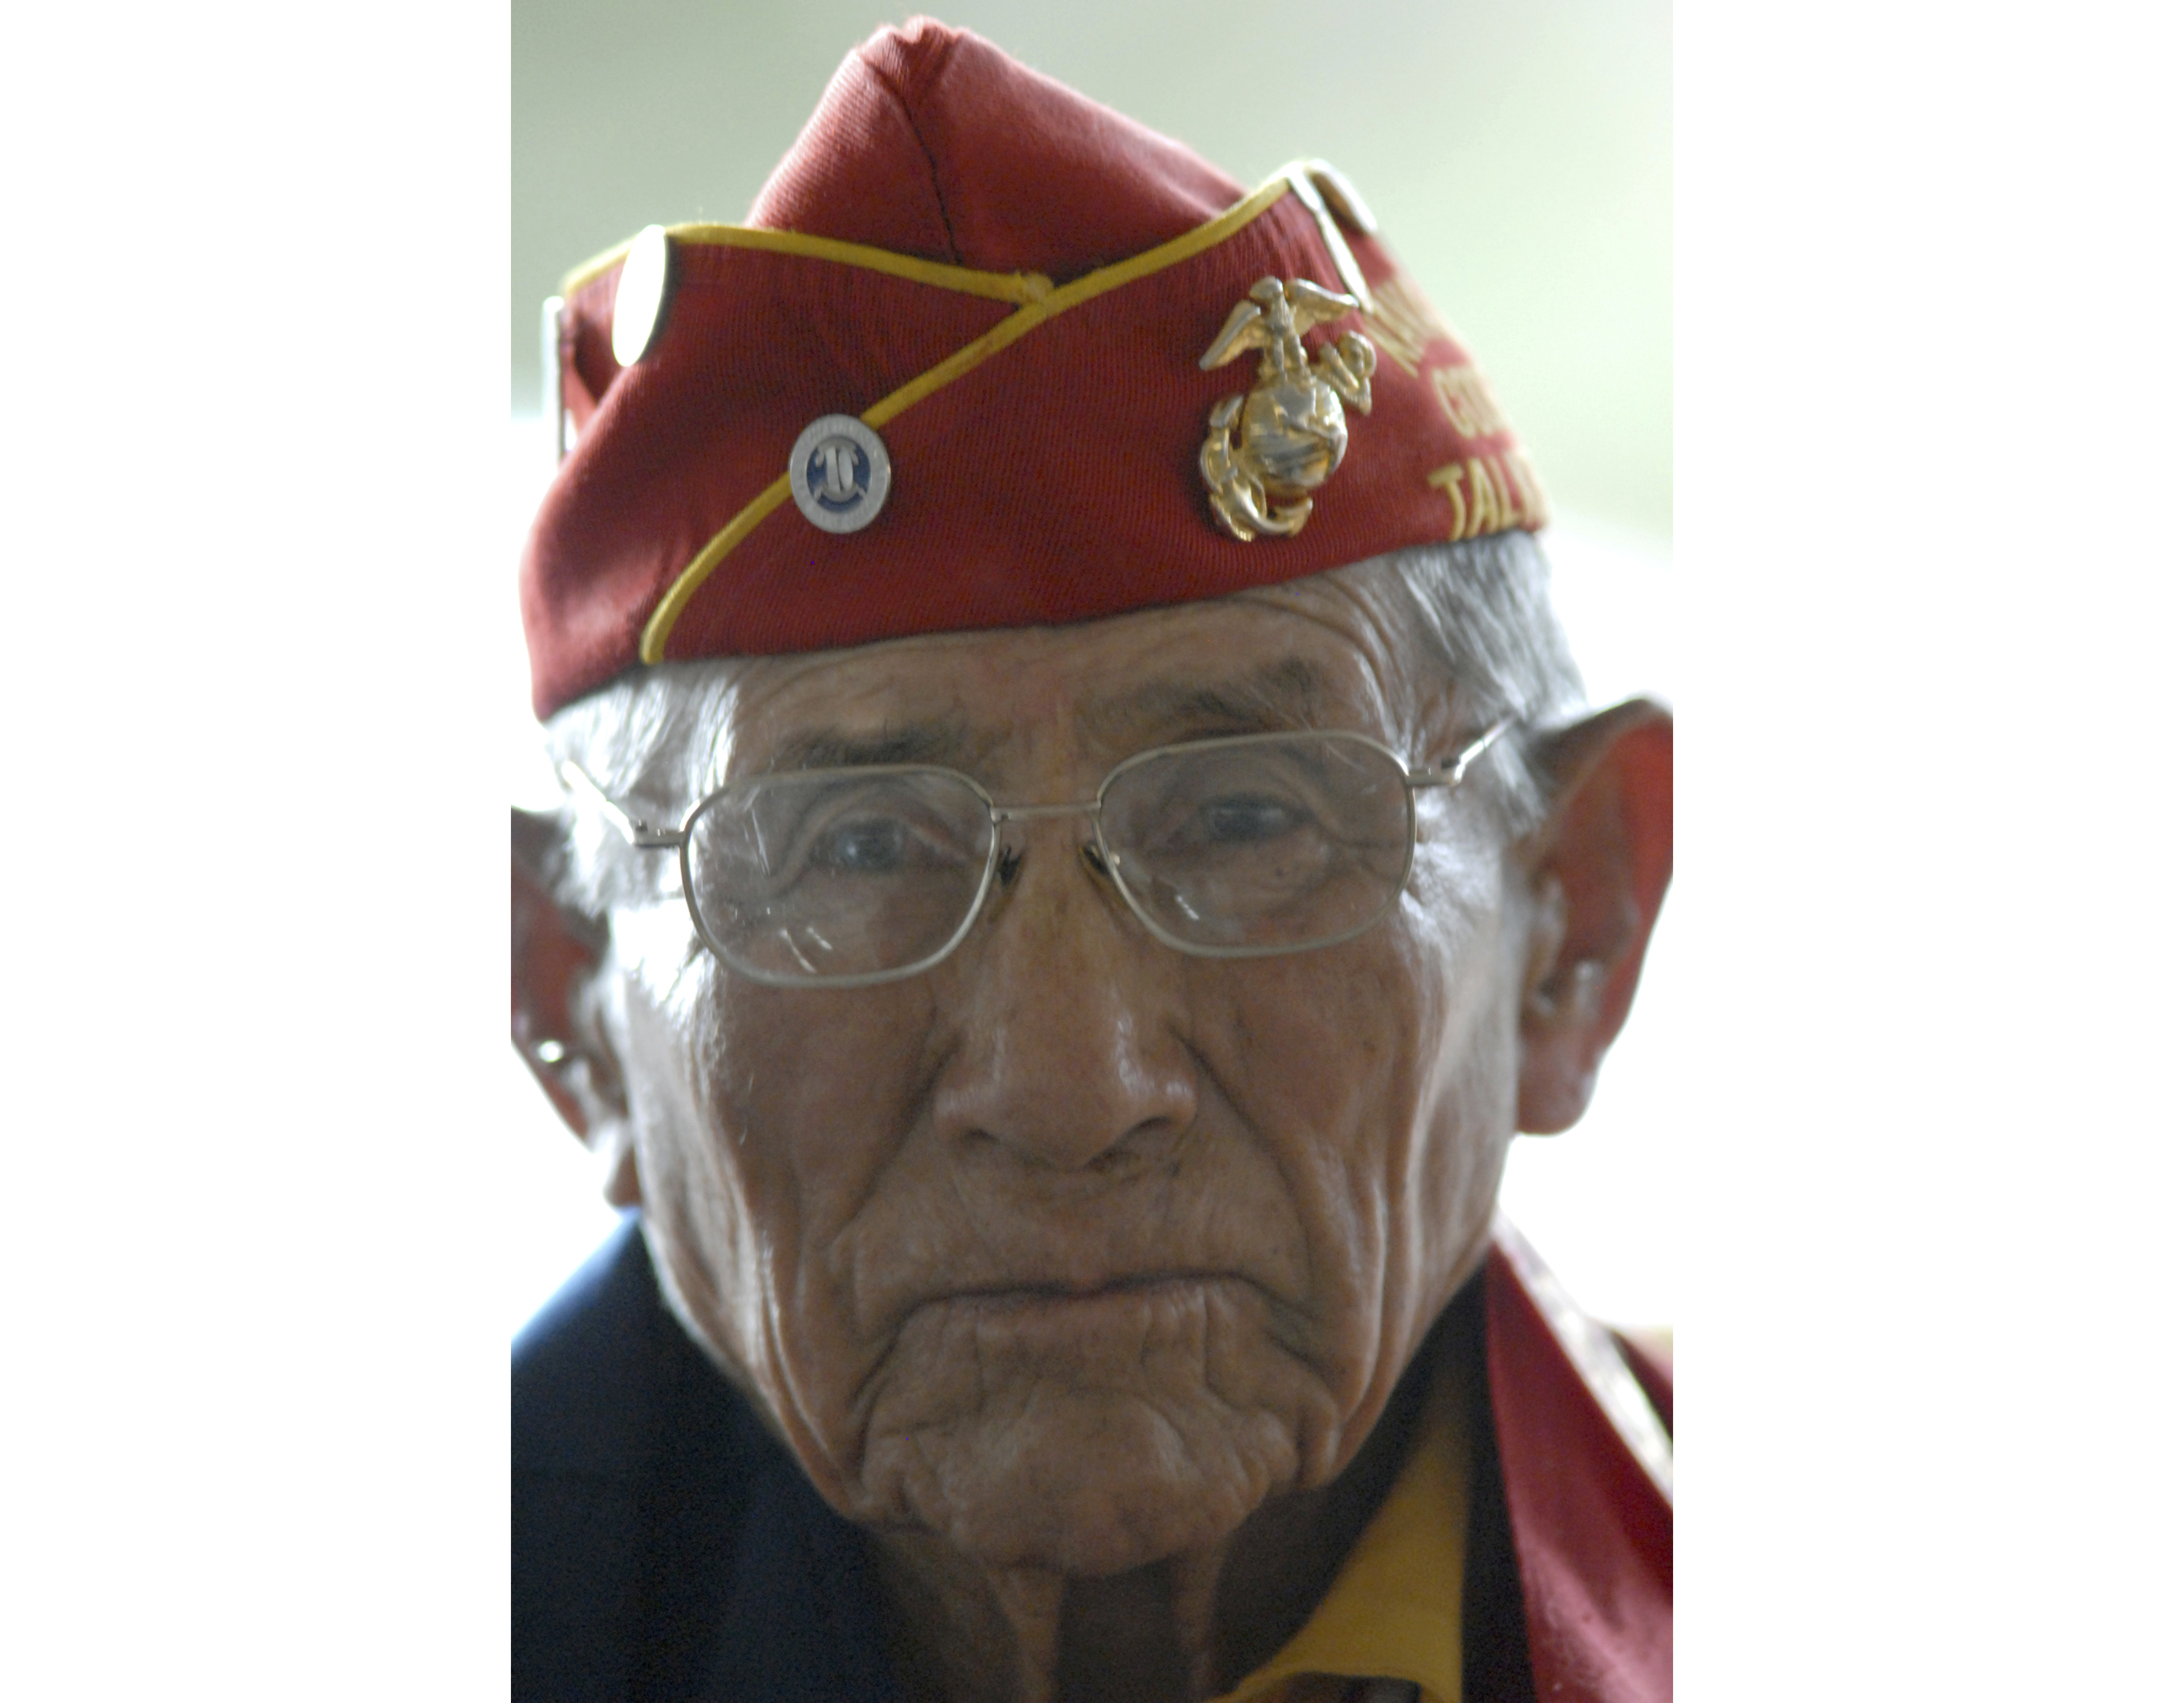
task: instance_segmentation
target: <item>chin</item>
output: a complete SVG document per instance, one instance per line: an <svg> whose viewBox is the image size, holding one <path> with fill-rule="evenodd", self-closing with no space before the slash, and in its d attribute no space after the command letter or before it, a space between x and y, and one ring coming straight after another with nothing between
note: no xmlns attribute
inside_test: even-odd
<svg viewBox="0 0 2184 1703"><path fill-rule="evenodd" d="M1209 1397L1184 1411L1124 1391L1050 1392L1019 1411L977 1417L949 1433L876 1439L865 1461L870 1505L851 1511L853 1517L930 1531L968 1557L994 1569L1037 1568L1076 1577L1108 1576L1217 1544L1232 1533L1268 1496L1296 1482L1299 1455L1292 1427L1271 1415L1240 1414Z"/></svg>
<svg viewBox="0 0 2184 1703"><path fill-rule="evenodd" d="M1326 1475L1342 1416L1328 1383L1267 1333L1264 1301L1243 1284L1176 1283L1085 1300L989 1299L927 1309L904 1330L866 1408L850 1517L865 1522L928 1530L989 1567L1039 1567L1079 1576L1106 1575L1221 1541L1268 1498Z"/></svg>

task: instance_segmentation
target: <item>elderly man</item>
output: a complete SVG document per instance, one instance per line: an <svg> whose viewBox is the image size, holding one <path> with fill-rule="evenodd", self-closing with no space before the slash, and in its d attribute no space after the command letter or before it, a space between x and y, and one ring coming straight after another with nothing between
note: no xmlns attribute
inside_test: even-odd
<svg viewBox="0 0 2184 1703"><path fill-rule="evenodd" d="M1658 1699L1668 1696L1669 1495L1664 1372L1572 1309L1494 1208L1508 1141L1574 1121L1629 1005L1669 871L1669 729L1648 703L1588 715L1546 593L1540 487L1479 371L1380 241L1357 192L1317 161L1248 192L1182 148L1019 67L975 37L920 23L854 53L744 225L656 228L576 275L552 310L569 452L527 546L522 591L536 698L570 802L560 817L516 819L515 1038L564 1117L607 1157L630 1222L519 1340L515 1375L515 1695L525 1699Z"/></svg>

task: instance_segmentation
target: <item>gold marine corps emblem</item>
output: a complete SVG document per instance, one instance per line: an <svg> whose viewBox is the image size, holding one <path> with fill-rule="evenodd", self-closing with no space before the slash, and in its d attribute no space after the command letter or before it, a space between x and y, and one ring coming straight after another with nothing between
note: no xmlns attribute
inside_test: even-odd
<svg viewBox="0 0 2184 1703"><path fill-rule="evenodd" d="M1199 365L1207 371L1252 348L1262 352L1255 381L1248 393L1227 398L1212 409L1199 461L1217 519L1237 537L1249 543L1260 535L1295 536L1312 510L1312 493L1340 466L1348 443L1344 403L1369 415L1375 351L1361 334L1351 331L1308 358L1301 340L1304 332L1361 307L1357 298L1301 280L1269 277L1260 280L1233 312Z"/></svg>

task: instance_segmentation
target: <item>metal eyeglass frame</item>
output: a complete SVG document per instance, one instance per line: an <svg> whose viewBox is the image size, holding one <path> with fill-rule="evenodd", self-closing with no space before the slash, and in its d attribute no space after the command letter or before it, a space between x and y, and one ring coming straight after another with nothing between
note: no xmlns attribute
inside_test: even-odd
<svg viewBox="0 0 2184 1703"><path fill-rule="evenodd" d="M967 936L991 892L1002 849L1000 828L1005 824L1089 814L1095 838L1084 849L1098 853L1095 872L1106 877L1146 930L1164 944L1189 955L1219 959L1262 958L1319 949L1357 938L1379 924L1400 899L1412 871L1418 837L1416 799L1419 791L1456 787L1474 764L1519 719L1513 714L1501 718L1443 765L1412 769L1394 749L1369 736L1342 730L1306 729L1192 741L1156 747L1127 758L1111 770L1091 799L1046 804L1000 804L972 777L944 765L910 764L866 765L828 771L845 777L912 774L941 775L961 782L984 804L994 831L978 888L956 931L941 947L910 966L850 975L794 975L755 970L735 962L708 929L697 903L689 859L693 823L731 786L718 788L698 800L677 829L655 829L633 817L571 759L557 764L557 774L571 793L599 811L633 849L677 850L685 899L694 927L708 949L732 972L764 985L789 988L854 988L883 984L922 973L945 960ZM1106 793L1120 777L1145 763L1180 752L1236 748L1291 740L1302 735L1349 743L1379 754L1402 772L1407 815L1404 867L1385 900L1370 917L1336 935L1299 944L1235 947L1212 946L1184 940L1164 928L1117 873L1115 858L1105 838L1102 813Z"/></svg>

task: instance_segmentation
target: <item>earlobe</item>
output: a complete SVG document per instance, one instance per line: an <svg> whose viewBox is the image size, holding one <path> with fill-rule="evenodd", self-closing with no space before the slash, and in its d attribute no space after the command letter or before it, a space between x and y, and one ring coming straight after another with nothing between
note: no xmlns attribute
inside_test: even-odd
<svg viewBox="0 0 2184 1703"><path fill-rule="evenodd" d="M565 847L561 819L519 810L512 811L512 1039L526 1067L566 1124L597 1154L606 1168L605 1193L617 1206L637 1202L636 1167L620 1065L599 1020L593 986L608 942L604 923L562 904L555 893Z"/></svg>
<svg viewBox="0 0 2184 1703"><path fill-rule="evenodd" d="M1519 1078L1518 1125L1528 1133L1552 1133L1570 1127L1586 1109L1601 1060L1629 1012L1648 940L1669 879L1672 859L1673 726L1664 708L1635 699L1591 718L1559 736L1551 760L1557 779L1556 799L1531 848L1536 922L1518 1022L1524 1054Z"/></svg>

